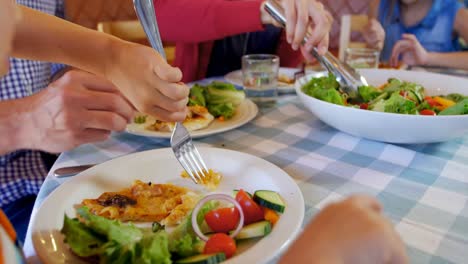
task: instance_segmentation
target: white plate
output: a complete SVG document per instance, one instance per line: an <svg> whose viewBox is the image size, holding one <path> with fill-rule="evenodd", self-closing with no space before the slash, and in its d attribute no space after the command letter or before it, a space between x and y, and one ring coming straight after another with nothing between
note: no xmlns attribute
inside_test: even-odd
<svg viewBox="0 0 468 264"><path fill-rule="evenodd" d="M197 187L187 179L182 179L179 175L182 170L171 149L167 148L136 153L118 158L98 165L79 174L53 191L42 204L35 217L32 227L32 237L35 250L42 261L47 264L66 263L85 263L71 253L63 241L64 236L59 232L63 223L64 213L70 216L75 216L74 205L79 204L84 198L94 198L107 191L115 191L130 186L135 179L160 183L171 182L188 187ZM298 186L288 174L276 166L260 158L244 153L229 150L213 148L199 148L200 152L209 167L219 171L225 176L217 191L231 194L233 189L242 188L250 192L260 189L273 190L279 192L286 202L286 210L269 235L256 243L240 244L238 254L224 263L263 263L268 261L285 249L295 237L301 227L304 216L304 202L302 194Z"/></svg>
<svg viewBox="0 0 468 264"><path fill-rule="evenodd" d="M316 75L308 75L299 80L296 84L296 91L303 104L318 118L329 125L337 129L356 136L384 142L409 144L441 142L466 135L468 131L468 115L448 116L435 116L407 115L377 112L352 108L333 104L316 99L303 93L299 84L309 80ZM433 73L397 70L363 69L361 73L371 85L379 86L392 77L407 81L415 82L424 86L427 95L436 95L454 93L459 93L463 95L468 95L468 79Z"/></svg>
<svg viewBox="0 0 468 264"><path fill-rule="evenodd" d="M243 85L242 71L240 70L236 70L225 75L224 78L226 81L236 85L242 87ZM290 93L294 92L294 84L290 84L290 85L279 82L278 88L278 92L281 93ZM292 68L280 67L279 72L279 74L283 74L289 77L290 78L294 78L294 73L298 72L300 70L296 68Z"/></svg>
<svg viewBox="0 0 468 264"><path fill-rule="evenodd" d="M246 99L237 107L235 115L231 119L223 121L220 121L216 119L207 127L199 130L191 131L190 134L193 138L198 138L205 137L211 135L228 131L239 127L249 122L256 117L258 111L258 107L250 99ZM144 128L149 125L149 119L146 123L142 124L138 124L132 123L127 125L126 132L137 135L144 136L160 138L170 138L172 133L168 132L152 131Z"/></svg>

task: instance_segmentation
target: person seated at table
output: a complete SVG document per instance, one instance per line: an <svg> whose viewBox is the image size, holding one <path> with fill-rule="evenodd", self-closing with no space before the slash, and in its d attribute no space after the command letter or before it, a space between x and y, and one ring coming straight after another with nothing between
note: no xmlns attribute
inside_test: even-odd
<svg viewBox="0 0 468 264"><path fill-rule="evenodd" d="M167 120L182 120L185 116L188 87L182 84L176 84L181 78L181 71L170 66L151 48L125 42L101 33L83 28L25 7L17 8L12 0L0 0L0 76L6 73L11 65L11 73L0 81L0 154L6 154L0 157L0 206L7 214L15 225L21 241L24 237L36 195L53 162L45 152L62 152L82 144L104 140L109 137L111 131L121 131L132 118L135 109L153 114ZM61 62L81 68L85 70L71 70L50 84L51 65L49 63L14 59L8 60L10 53L18 57ZM52 13L59 9L62 1L54 0L19 1ZM22 19L15 19L16 10L23 10Z"/></svg>
<svg viewBox="0 0 468 264"><path fill-rule="evenodd" d="M313 46L317 46L321 54L326 52L328 45L328 35L331 24L331 17L322 4L314 0L285 0L281 2L285 9L287 23L285 31L272 25L276 23L266 11L264 0L254 0L250 1L240 0L156 0L154 2L162 39L166 41L176 43L176 49L175 66L180 67L183 73L183 81L192 81L213 76L221 76L231 71L241 69L241 57L246 54L260 53L275 54L279 55L281 66L290 67L297 67L304 59L298 50L309 26L313 25L312 34L304 48L301 48L302 53L307 59L313 60L309 52Z"/></svg>
<svg viewBox="0 0 468 264"><path fill-rule="evenodd" d="M330 32L329 49L332 50L338 51L339 47L339 42L341 22L341 17L344 15L368 15L372 8L373 0L320 0L327 10L329 10L333 17L334 18ZM365 42L368 48L372 48L378 50L382 50L385 38L385 31L379 22L374 17L370 16L368 22L363 31L352 35L351 36L352 41Z"/></svg>
<svg viewBox="0 0 468 264"><path fill-rule="evenodd" d="M379 8L372 11L386 30L385 44L381 55L384 61L390 61L390 64L397 65L400 60L406 65L436 66L460 68L468 69L467 56L465 52L460 51L459 38L468 39L468 27L465 25L468 20L468 10L464 8L462 3L457 0L401 0L397 1L383 0L377 0L375 6Z"/></svg>

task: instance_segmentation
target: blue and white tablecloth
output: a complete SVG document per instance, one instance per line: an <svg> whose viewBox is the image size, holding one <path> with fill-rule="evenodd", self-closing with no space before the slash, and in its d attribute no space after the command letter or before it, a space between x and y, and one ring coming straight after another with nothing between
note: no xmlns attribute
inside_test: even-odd
<svg viewBox="0 0 468 264"><path fill-rule="evenodd" d="M354 193L365 193L376 197L383 204L385 213L394 223L406 244L411 263L468 263L468 136L444 143L419 145L394 145L361 139L338 131L321 122L303 107L296 96L283 96L279 100L276 108L260 109L259 115L252 122L232 131L207 137L196 141L196 145L206 145L249 153L265 159L279 166L293 177L302 191L306 204L304 224L310 221L319 210L328 203ZM169 147L169 141L164 139L152 139L123 133L116 134L110 139L102 143L85 145L61 155L53 169L59 167L101 162L134 152L158 148ZM34 208L33 217L43 201L52 191L70 178L58 179L49 174L42 187ZM25 252L31 264L38 262L28 233L25 248Z"/></svg>

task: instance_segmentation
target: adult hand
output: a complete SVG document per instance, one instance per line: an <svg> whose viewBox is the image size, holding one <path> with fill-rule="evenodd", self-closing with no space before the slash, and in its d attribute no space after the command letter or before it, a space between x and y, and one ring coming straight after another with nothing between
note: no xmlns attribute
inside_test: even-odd
<svg viewBox="0 0 468 264"><path fill-rule="evenodd" d="M393 66L397 66L399 61L401 55L401 60L406 64L411 66L414 65L426 65L429 55L429 54L426 50L420 43L417 39L415 35L411 34L403 34L402 39L397 42L394 46L392 50L392 54L390 60L390 64Z"/></svg>
<svg viewBox="0 0 468 264"><path fill-rule="evenodd" d="M32 96L25 98L23 103L27 106L27 117L24 123L27 135L23 148L38 149L50 152L60 152L68 150L82 144L104 140L109 136L111 131L121 131L125 129L127 123L132 119L134 110L130 103L124 98L113 84L102 78L86 72L73 70L66 73L44 90Z"/></svg>
<svg viewBox="0 0 468 264"><path fill-rule="evenodd" d="M114 83L135 107L140 112L154 116L159 119L165 121L182 121L186 117L189 88L184 84L180 82L182 75L180 69L170 66L156 51L151 48L144 46L126 42L117 42L115 46L114 55L110 65L108 65L105 76Z"/></svg>
<svg viewBox="0 0 468 264"><path fill-rule="evenodd" d="M310 61L314 59L310 52L313 47L317 47L319 54L323 55L327 51L329 43L329 34L333 19L329 12L325 10L324 5L315 0L282 0L281 3L285 11L286 22L286 33L287 41L291 44L293 49L296 50L300 47L302 42L307 34L309 35L307 42L301 50L306 59ZM263 7L261 10L261 16L264 23L269 23L274 24Z"/></svg>
<svg viewBox="0 0 468 264"><path fill-rule="evenodd" d="M368 47L380 50L384 49L383 48L385 37L385 31L380 23L375 18L371 18L368 22L362 33L363 37L364 38L366 42Z"/></svg>
<svg viewBox="0 0 468 264"><path fill-rule="evenodd" d="M392 264L408 263L403 243L391 225L381 214L381 207L377 201L372 198L364 196L354 196L343 201L329 205L320 212L306 228L299 238L291 246L281 260L281 263L308 263L312 260L316 263L380 264Z"/></svg>

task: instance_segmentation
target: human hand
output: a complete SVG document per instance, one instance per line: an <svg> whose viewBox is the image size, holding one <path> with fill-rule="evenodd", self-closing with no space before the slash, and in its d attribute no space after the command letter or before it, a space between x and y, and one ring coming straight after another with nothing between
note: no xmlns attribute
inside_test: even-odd
<svg viewBox="0 0 468 264"><path fill-rule="evenodd" d="M110 64L107 68L106 77L113 82L135 107L140 112L154 116L163 121L182 121L186 118L189 88L184 84L179 81L182 79L182 72L177 68L170 66L156 51L149 47L126 42L116 42Z"/></svg>
<svg viewBox="0 0 468 264"><path fill-rule="evenodd" d="M324 208L308 225L303 232L281 259L280 263L310 263L312 259L316 263L378 264L392 264L408 263L403 243L391 225L381 214L381 205L372 198L364 196L354 196L341 202L332 204Z"/></svg>
<svg viewBox="0 0 468 264"><path fill-rule="evenodd" d="M109 136L111 131L120 131L124 130L128 122L132 119L134 110L113 84L102 78L86 72L73 70L66 73L44 90L32 96L24 98L27 106L27 118L24 123L27 135L23 148L37 149L49 152L60 152L68 150L82 144L104 140Z"/></svg>
<svg viewBox="0 0 468 264"><path fill-rule="evenodd" d="M367 25L364 28L362 32L363 38L364 38L366 42L368 47L380 50L382 50L384 45L385 35L385 31L380 23L374 18L370 18Z"/></svg>
<svg viewBox="0 0 468 264"><path fill-rule="evenodd" d="M426 50L420 43L417 39L415 35L411 34L403 34L402 39L397 42L394 46L392 50L392 54L390 60L390 64L394 67L398 65L399 59L401 55L402 62L410 66L417 65L425 65L428 60L429 54Z"/></svg>
<svg viewBox="0 0 468 264"><path fill-rule="evenodd" d="M281 0L281 4L285 11L286 25L286 35L287 41L291 44L293 49L296 50L300 47L305 58L309 61L315 60L310 53L313 47L317 47L319 54L323 55L327 51L329 42L329 32L330 32L333 19L329 12L325 10L323 4L315 0ZM273 20L267 13L262 4L261 15L263 24L274 24ZM302 48L301 46L302 42L307 34L308 36L307 41Z"/></svg>

